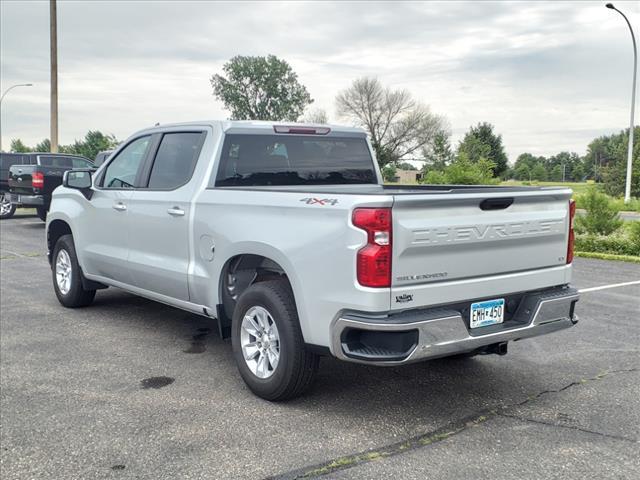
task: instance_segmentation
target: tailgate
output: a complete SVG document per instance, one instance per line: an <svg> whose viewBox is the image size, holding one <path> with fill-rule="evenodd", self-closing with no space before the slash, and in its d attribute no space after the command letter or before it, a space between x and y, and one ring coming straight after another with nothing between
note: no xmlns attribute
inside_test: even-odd
<svg viewBox="0 0 640 480"><path fill-rule="evenodd" d="M9 172L8 184L11 192L18 194L26 194L31 195L35 192L32 186L32 172L35 170L36 166L32 165L14 165L10 167Z"/></svg>
<svg viewBox="0 0 640 480"><path fill-rule="evenodd" d="M481 193L483 192L463 193L398 195L394 197L393 222L392 294L403 294L422 285L426 287L436 283L457 282L474 279L473 284L484 277L562 266L566 263L571 189L542 190ZM408 307L392 301L392 308ZM510 290L507 282L504 292L496 291L496 295Z"/></svg>

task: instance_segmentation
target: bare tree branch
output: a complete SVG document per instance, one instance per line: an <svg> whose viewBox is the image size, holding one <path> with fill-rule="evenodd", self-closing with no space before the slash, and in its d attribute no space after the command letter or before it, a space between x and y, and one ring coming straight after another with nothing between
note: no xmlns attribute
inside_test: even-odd
<svg viewBox="0 0 640 480"><path fill-rule="evenodd" d="M339 93L336 99L337 112L339 116L350 120L366 129L369 134L381 167L390 162L396 163L401 159L415 152L420 151L433 140L437 133L445 131L446 123L442 117L432 114L427 106L415 101L407 90L392 90L383 86L378 79L365 77L354 81L351 87Z"/></svg>

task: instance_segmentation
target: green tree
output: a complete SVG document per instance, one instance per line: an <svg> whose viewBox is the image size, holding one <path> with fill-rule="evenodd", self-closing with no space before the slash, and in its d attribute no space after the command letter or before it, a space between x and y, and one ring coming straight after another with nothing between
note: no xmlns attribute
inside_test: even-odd
<svg viewBox="0 0 640 480"><path fill-rule="evenodd" d="M10 152L23 153L25 153L33 151L32 149L24 144L21 139L12 139L11 141L10 148Z"/></svg>
<svg viewBox="0 0 640 480"><path fill-rule="evenodd" d="M229 60L223 67L224 75L214 74L210 80L214 94L225 106L231 113L231 120L242 120L295 121L303 114L306 107L313 102L305 86L298 81L297 75L286 61L280 59L273 55L265 57L257 56L236 56Z"/></svg>
<svg viewBox="0 0 640 480"><path fill-rule="evenodd" d="M603 145L603 155L601 173L605 192L612 196L622 196L624 193L626 181L627 153L629 137L629 130L627 129L615 135L600 137ZM632 156L633 160L632 164L631 195L635 197L640 197L640 141L636 141L634 145ZM640 126L636 126L634 132L635 138L640 138Z"/></svg>
<svg viewBox="0 0 640 480"><path fill-rule="evenodd" d="M477 162L480 158L484 158L490 161L494 164L493 172L494 176L501 176L506 172L508 165L508 160L502 142L502 136L494 133L494 127L490 123L484 122L470 128L458 146L458 153L464 152L471 162Z"/></svg>
<svg viewBox="0 0 640 480"><path fill-rule="evenodd" d="M104 134L99 131L92 131L90 130L82 140L76 140L72 145L59 145L59 152L62 153L81 155L89 159L94 159L97 153L101 151L114 149L120 142L111 134ZM28 147L19 139L14 139L11 144L12 151L19 152L50 152L50 143L49 139L45 139L40 142L34 147Z"/></svg>
<svg viewBox="0 0 640 480"><path fill-rule="evenodd" d="M523 181L529 181L532 179L531 174L531 169L528 164L523 163L516 166L514 168L515 179Z"/></svg>
<svg viewBox="0 0 640 480"><path fill-rule="evenodd" d="M542 181L546 181L548 180L548 176L547 171L545 167L542 162L537 162L534 166L531 171L531 177L533 180Z"/></svg>
<svg viewBox="0 0 640 480"><path fill-rule="evenodd" d="M397 169L393 163L388 163L388 164L381 168L381 173L385 182L391 182L395 181L397 170Z"/></svg>
<svg viewBox="0 0 640 480"><path fill-rule="evenodd" d="M555 165L551 171L549 178L551 181L560 182L562 179L562 167L559 165Z"/></svg>
<svg viewBox="0 0 640 480"><path fill-rule="evenodd" d="M575 220L577 228L590 234L609 235L613 233L621 227L623 223L611 201L605 194L598 192L595 187L591 187L583 196L583 204L587 214L578 216Z"/></svg>
<svg viewBox="0 0 640 480"><path fill-rule="evenodd" d="M416 171L417 169L415 166L407 162L402 162L397 165L397 168L403 170Z"/></svg>
<svg viewBox="0 0 640 480"><path fill-rule="evenodd" d="M582 181L583 175L580 169L576 170L577 177L573 176L574 169L579 165L582 166L583 162L582 158L576 152L571 152L563 151L547 159L543 162L548 171L552 171L556 166L560 166L561 175L558 180L571 181Z"/></svg>
<svg viewBox="0 0 640 480"><path fill-rule="evenodd" d="M51 151L51 147L50 140L48 139L44 139L36 145L33 149L33 151L38 152L49 152Z"/></svg>
<svg viewBox="0 0 640 480"><path fill-rule="evenodd" d="M579 162L574 164L571 170L571 179L576 182L580 182L583 181L585 175L584 171L584 167L582 163L583 162Z"/></svg>
<svg viewBox="0 0 640 480"><path fill-rule="evenodd" d="M90 131L85 136L83 140L76 140L72 145L62 147L66 153L71 153L83 156L90 159L94 159L99 151L110 150L115 148L119 143L115 136L111 134L106 135L99 131Z"/></svg>
<svg viewBox="0 0 640 480"><path fill-rule="evenodd" d="M519 155L514 165L514 171L518 180L531 180L532 178L531 172L537 163L541 163L548 168L549 161L545 157L541 156L536 156L532 154L526 152Z"/></svg>
<svg viewBox="0 0 640 480"><path fill-rule="evenodd" d="M430 112L427 106L414 100L407 90L392 90L385 86L376 78L365 77L355 80L351 86L336 96L336 108L339 116L363 127L368 131L380 167L408 158L433 142L435 135L444 129L446 123L443 118Z"/></svg>
<svg viewBox="0 0 640 480"><path fill-rule="evenodd" d="M422 149L422 155L426 162L425 167L428 165L429 169L442 170L453 160L454 156L451 148L450 139L450 135L448 130L443 130L436 132L433 138L433 141Z"/></svg>

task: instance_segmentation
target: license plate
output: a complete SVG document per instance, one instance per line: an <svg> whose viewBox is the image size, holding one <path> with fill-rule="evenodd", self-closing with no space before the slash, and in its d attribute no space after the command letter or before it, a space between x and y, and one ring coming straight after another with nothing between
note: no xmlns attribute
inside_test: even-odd
<svg viewBox="0 0 640 480"><path fill-rule="evenodd" d="M504 299L495 299L471 304L470 323L470 328L474 328L483 327L496 324L501 324L504 320L504 307L505 303Z"/></svg>

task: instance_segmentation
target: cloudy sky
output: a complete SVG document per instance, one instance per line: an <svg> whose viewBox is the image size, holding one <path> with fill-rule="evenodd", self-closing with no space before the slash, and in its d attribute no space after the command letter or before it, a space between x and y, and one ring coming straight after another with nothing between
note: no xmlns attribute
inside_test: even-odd
<svg viewBox="0 0 640 480"><path fill-rule="evenodd" d="M212 95L209 79L232 55L277 55L290 63L315 100L314 107L324 108L336 123L334 96L359 76L376 76L391 87L404 88L449 120L455 145L469 126L481 121L491 122L502 136L512 162L521 152L549 155L566 149L583 153L594 136L616 132L628 126L633 52L629 32L622 18L599 1L509 2L246 2L58 1L60 144L70 143L91 128L114 134L120 139L154 123L227 118L229 114ZM13 137L32 145L49 135L49 63L48 2L1 0L0 5L1 90L15 83L33 82L35 87L14 89L2 103L2 135L5 149ZM617 1L616 5L627 13L637 33L640 28L640 2Z"/></svg>

